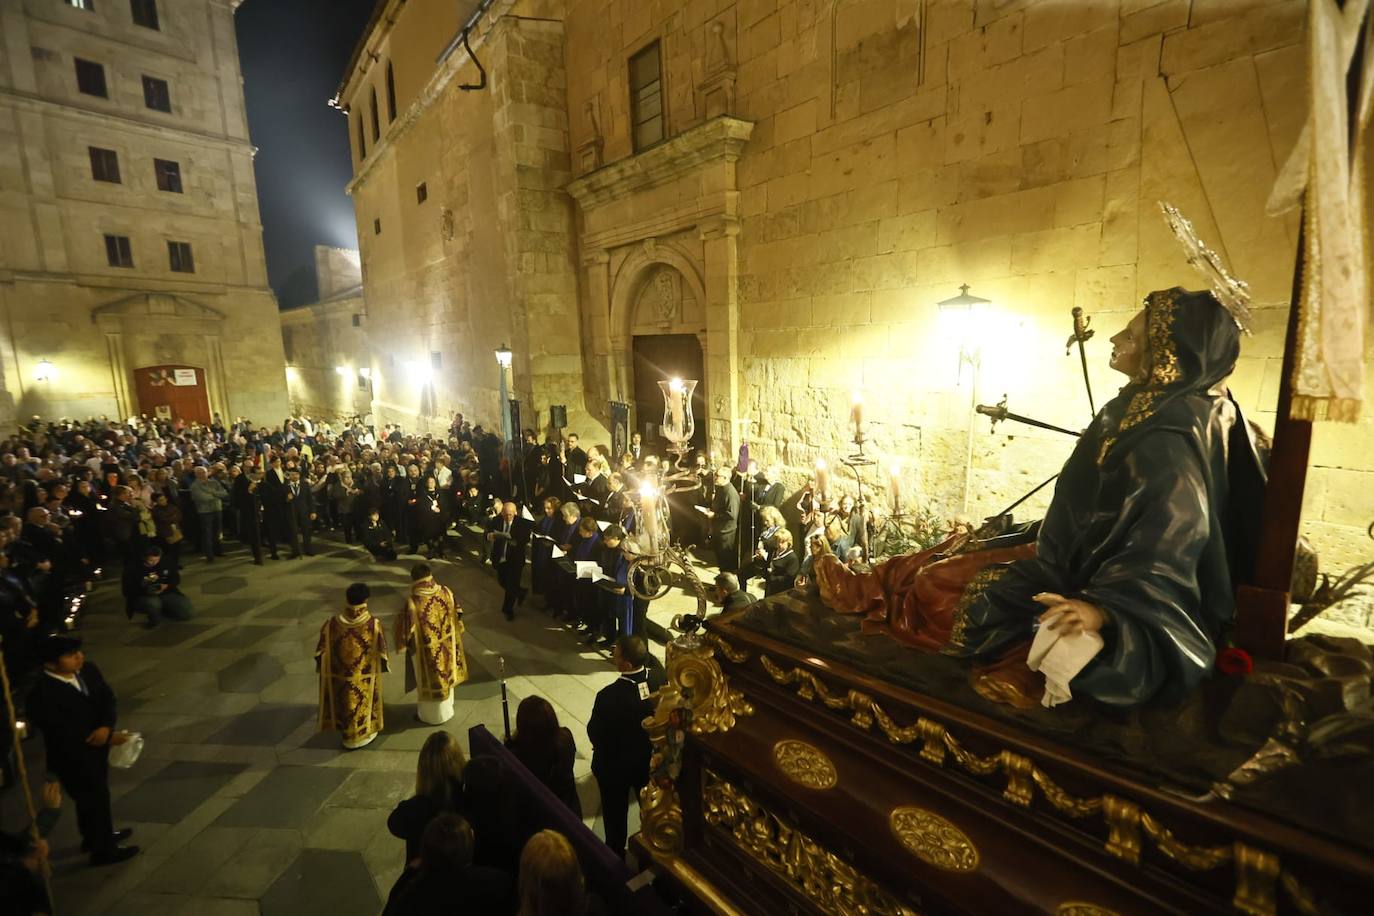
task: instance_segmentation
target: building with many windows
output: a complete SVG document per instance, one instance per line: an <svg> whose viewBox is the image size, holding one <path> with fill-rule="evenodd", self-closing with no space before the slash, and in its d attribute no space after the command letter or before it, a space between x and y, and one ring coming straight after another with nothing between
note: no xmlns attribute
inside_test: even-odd
<svg viewBox="0 0 1374 916"><path fill-rule="evenodd" d="M0 375L0 420L34 414L75 417L164 413L192 420L245 414L264 424L279 421L286 408L283 355L274 297L267 284L251 144L247 129L233 19L238 0L16 0L0 4Z"/></svg>
<svg viewBox="0 0 1374 916"><path fill-rule="evenodd" d="M495 422L500 378L492 349L508 343L525 427L547 428L552 406L563 404L583 441L609 442L610 402L626 402L652 450L664 406L656 384L672 373L699 380L696 425L719 458L748 443L754 458L783 465L792 484L854 452L854 394L862 396L867 454L880 456L880 499L941 515L991 516L1062 467L1073 440L1041 429L991 424L974 406L999 402L1068 430L1090 421L1082 363L1063 349L1078 305L1094 320L1087 365L1099 408L1122 382L1108 367L1109 337L1128 322L1148 290L1203 286L1158 212L1158 200L1175 203L1253 291L1257 320L1229 386L1249 417L1272 429L1298 234L1297 215L1268 216L1264 204L1305 120L1305 8L1301 0L1226 2L1018 0L380 0L334 101L348 116L377 422L446 426L450 410ZM1374 410L1358 423L1316 427L1303 529L1334 569L1368 554L1367 527L1374 513ZM1017 511L1030 518L1050 497L1047 486Z"/></svg>

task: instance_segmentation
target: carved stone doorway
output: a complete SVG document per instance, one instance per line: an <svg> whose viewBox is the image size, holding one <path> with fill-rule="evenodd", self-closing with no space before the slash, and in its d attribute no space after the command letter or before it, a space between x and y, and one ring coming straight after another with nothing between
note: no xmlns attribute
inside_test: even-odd
<svg viewBox="0 0 1374 916"><path fill-rule="evenodd" d="M706 407L704 357L700 340L693 334L662 334L633 337L633 378L634 406L632 429L641 433L647 450L662 457L666 455L666 442L660 438L658 431L662 421L664 409L663 396L657 382L670 378L695 379L700 380L693 397L693 416L695 420L695 432L691 444L700 450L706 443Z"/></svg>

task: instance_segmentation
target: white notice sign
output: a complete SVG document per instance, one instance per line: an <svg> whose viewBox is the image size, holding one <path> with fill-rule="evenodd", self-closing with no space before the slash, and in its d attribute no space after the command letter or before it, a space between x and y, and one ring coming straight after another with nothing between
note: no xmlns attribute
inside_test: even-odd
<svg viewBox="0 0 1374 916"><path fill-rule="evenodd" d="M173 384L177 386L193 386L197 385L196 369L175 369L174 372Z"/></svg>

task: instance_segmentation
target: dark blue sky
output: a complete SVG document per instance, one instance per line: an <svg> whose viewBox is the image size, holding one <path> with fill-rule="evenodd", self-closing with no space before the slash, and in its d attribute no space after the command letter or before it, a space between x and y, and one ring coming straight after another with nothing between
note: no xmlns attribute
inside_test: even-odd
<svg viewBox="0 0 1374 916"><path fill-rule="evenodd" d="M257 151L255 166L270 283L283 307L308 303L316 298L312 248L317 244L354 248L358 246L351 200L342 190L352 175L346 117L327 105L341 80L343 70L374 5L374 0L245 0L235 15L250 132Z"/></svg>

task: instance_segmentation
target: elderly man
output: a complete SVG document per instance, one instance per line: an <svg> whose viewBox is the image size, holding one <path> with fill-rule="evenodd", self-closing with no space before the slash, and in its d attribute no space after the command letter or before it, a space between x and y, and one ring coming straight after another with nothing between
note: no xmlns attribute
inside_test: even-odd
<svg viewBox="0 0 1374 916"><path fill-rule="evenodd" d="M224 551L220 543L224 502L230 495L221 480L210 477L206 467L195 467L194 478L189 488L190 497L199 521L200 543L207 563L213 563L215 556L223 556Z"/></svg>
<svg viewBox="0 0 1374 916"><path fill-rule="evenodd" d="M525 556L531 525L524 520L517 518L517 508L514 502L504 502L500 513L486 524L486 538L489 545L488 560L496 571L505 595L501 611L507 620L514 620L514 608L523 602L526 592L521 585Z"/></svg>
<svg viewBox="0 0 1374 916"><path fill-rule="evenodd" d="M738 528L741 504L739 494L731 482L731 470L727 465L717 469L714 480L714 498L710 509L704 511L710 522L710 534L716 554L718 568L725 572L735 572L739 565L739 553Z"/></svg>

